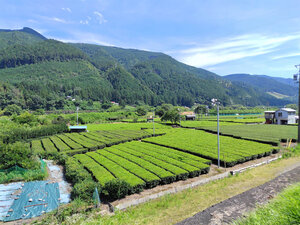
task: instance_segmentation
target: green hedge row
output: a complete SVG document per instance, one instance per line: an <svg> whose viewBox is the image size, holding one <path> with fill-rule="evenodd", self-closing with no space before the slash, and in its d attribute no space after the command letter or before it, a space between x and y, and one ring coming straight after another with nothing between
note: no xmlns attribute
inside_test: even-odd
<svg viewBox="0 0 300 225"><path fill-rule="evenodd" d="M179 131L175 131L171 132L166 135L158 137L152 138L148 138L143 141L147 142L157 144L162 146L171 147L180 151L192 153L211 160L216 164L218 156L217 145L217 140L216 135L197 130L187 129L180 129ZM221 152L220 157L222 165L226 165L228 167L250 160L256 159L265 156L270 155L274 150L274 146L269 145L250 141L221 136L220 138L221 148Z"/></svg>
<svg viewBox="0 0 300 225"><path fill-rule="evenodd" d="M135 175L140 178L146 182L146 187L148 188L152 188L158 185L160 181L160 179L158 176L142 167L124 158L105 150L98 150L97 153L107 158L121 166L127 170L131 173Z"/></svg>
<svg viewBox="0 0 300 225"><path fill-rule="evenodd" d="M25 141L29 139L37 138L39 137L52 135L65 132L69 129L68 128L65 124L51 124L53 125L42 126L31 128L19 127L11 129L6 133L5 134L1 134L0 139L4 143L13 143L17 141Z"/></svg>
<svg viewBox="0 0 300 225"><path fill-rule="evenodd" d="M131 173L118 164L103 156L95 152L89 152L85 154L92 158L101 165L109 170L115 177L128 183L131 187L130 193L137 193L141 191L145 186L146 184L142 179Z"/></svg>
<svg viewBox="0 0 300 225"><path fill-rule="evenodd" d="M79 160L82 165L90 171L99 183L103 186L109 181L110 181L116 178L109 172L109 171L94 160L88 156L84 154L79 154L75 156L74 157L78 160Z"/></svg>
<svg viewBox="0 0 300 225"><path fill-rule="evenodd" d="M78 197L85 200L91 200L93 195L94 190L97 185L98 184L94 182L92 177L90 173L78 162L78 160L72 157L66 157L65 164L65 173L67 180L74 184L71 194L72 198L74 199Z"/></svg>

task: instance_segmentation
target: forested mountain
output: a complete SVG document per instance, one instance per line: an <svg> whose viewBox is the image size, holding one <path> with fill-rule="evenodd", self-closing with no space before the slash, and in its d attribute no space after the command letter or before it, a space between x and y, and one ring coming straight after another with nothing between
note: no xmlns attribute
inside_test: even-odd
<svg viewBox="0 0 300 225"><path fill-rule="evenodd" d="M27 27L22 28L24 29L16 30L0 29L0 49L7 47L11 45L15 45L18 44L22 45L27 44L31 44L45 40L47 39L44 36L32 29Z"/></svg>
<svg viewBox="0 0 300 225"><path fill-rule="evenodd" d="M290 79L272 77L264 75L259 75L239 74L234 74L230 75L224 76L225 79L232 81L241 82L250 86L262 92L268 93L278 98L292 98L298 95L298 89L294 82Z"/></svg>
<svg viewBox="0 0 300 225"><path fill-rule="evenodd" d="M195 102L209 105L211 98L218 98L223 105L240 104L252 106L257 105L284 105L290 101L275 98L246 84L236 84L208 71L186 65L177 61L171 57L162 53L157 53L137 50L86 44L69 44L47 39L30 28L26 28L17 31L0 30L0 40L5 40L0 47L0 80L1 84L0 107L2 109L9 104L16 104L23 108L34 109L42 108L47 109L61 109L76 104L81 104L81 100L90 102L97 101L103 102L110 101L115 101L121 104L142 104L157 105L163 103L169 103L176 105L192 106Z"/></svg>

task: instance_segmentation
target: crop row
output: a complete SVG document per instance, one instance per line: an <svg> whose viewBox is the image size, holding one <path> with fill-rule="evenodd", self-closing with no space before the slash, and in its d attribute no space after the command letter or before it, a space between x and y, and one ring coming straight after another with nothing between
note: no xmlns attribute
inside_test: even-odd
<svg viewBox="0 0 300 225"><path fill-rule="evenodd" d="M129 141L143 138L153 136L146 131L138 130L121 130L119 131L113 130L111 131L99 131L83 133L68 133L51 136L50 138L46 138L39 140L35 140L31 142L32 150L41 154L45 151L50 154L56 152L63 152L70 153L74 154L83 152L92 151L106 147Z"/></svg>
<svg viewBox="0 0 300 225"><path fill-rule="evenodd" d="M111 173L102 166L99 164L94 160L88 156L84 154L80 154L73 156L83 164L83 166L87 168L99 182L102 186L103 185L107 182L115 178Z"/></svg>
<svg viewBox="0 0 300 225"><path fill-rule="evenodd" d="M281 140L292 139L296 140L297 138L297 128L293 126L275 125L264 124L260 125L246 125L230 126L222 127L220 133L226 135L230 135L241 138L260 141L269 142L273 142L277 143L281 141ZM216 132L216 127L204 127L204 129Z"/></svg>
<svg viewBox="0 0 300 225"><path fill-rule="evenodd" d="M217 150L217 140L216 135L208 133L202 131L186 129L179 129L174 132L171 132L166 135L158 137L148 138L143 141L153 143L178 149L179 150L192 153L212 160L213 160L215 163L218 157ZM232 166L238 163L244 162L248 160L259 158L271 154L274 148L273 146L265 144L228 137L221 136L220 139L221 148L220 149L221 153L220 155L221 163L227 166Z"/></svg>
<svg viewBox="0 0 300 225"><path fill-rule="evenodd" d="M105 185L105 183L116 178L126 181L133 189L132 193L145 187L150 188L154 187L159 184L164 184L173 182L177 180L183 180L189 177L193 177L209 171L209 165L210 161L208 160L172 149L141 142L129 142L123 144L117 145L96 151L97 152L89 152L85 154L80 154L73 156L77 159L90 171L100 184Z"/></svg>

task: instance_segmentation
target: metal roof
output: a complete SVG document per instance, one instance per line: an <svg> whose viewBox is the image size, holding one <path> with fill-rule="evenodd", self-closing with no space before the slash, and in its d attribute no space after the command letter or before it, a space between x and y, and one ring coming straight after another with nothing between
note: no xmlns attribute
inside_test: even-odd
<svg viewBox="0 0 300 225"><path fill-rule="evenodd" d="M69 126L69 129L87 129L87 126Z"/></svg>
<svg viewBox="0 0 300 225"><path fill-rule="evenodd" d="M275 113L275 111L266 111L263 113Z"/></svg>
<svg viewBox="0 0 300 225"><path fill-rule="evenodd" d="M296 112L296 110L289 108L282 108L276 111L283 111L292 112Z"/></svg>

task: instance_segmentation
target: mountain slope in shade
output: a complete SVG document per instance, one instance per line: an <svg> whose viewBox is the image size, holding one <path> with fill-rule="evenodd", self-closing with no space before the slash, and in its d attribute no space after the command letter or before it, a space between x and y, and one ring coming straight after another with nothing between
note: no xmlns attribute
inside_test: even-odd
<svg viewBox="0 0 300 225"><path fill-rule="evenodd" d="M297 87L292 83L291 84L291 79L278 78L274 78L269 76L263 75L259 75L239 74L234 74L230 75L224 76L225 79L232 81L241 82L249 85L261 91L266 93L270 92L271 93L277 93L286 96L293 97L297 95L298 91Z"/></svg>

